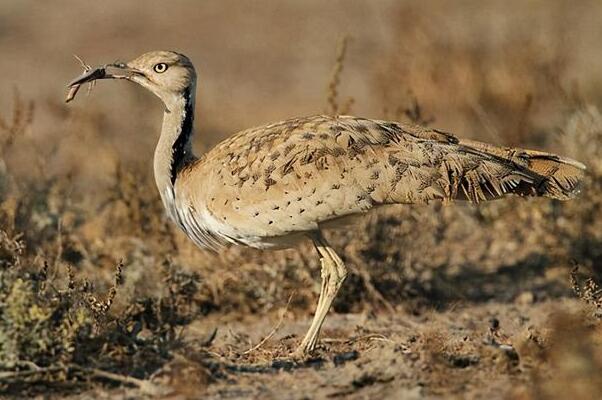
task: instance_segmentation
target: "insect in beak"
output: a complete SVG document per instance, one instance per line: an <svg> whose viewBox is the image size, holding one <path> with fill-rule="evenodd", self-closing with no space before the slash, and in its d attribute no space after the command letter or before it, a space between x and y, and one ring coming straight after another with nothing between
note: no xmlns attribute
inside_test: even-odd
<svg viewBox="0 0 602 400"><path fill-rule="evenodd" d="M145 75L142 72L128 66L124 63L118 63L107 64L94 68L87 64L79 57L75 56L84 69L84 73L83 73L68 84L69 91L65 100L67 102L73 100L81 85L88 83L88 95L98 79L126 79L130 80L133 76Z"/></svg>

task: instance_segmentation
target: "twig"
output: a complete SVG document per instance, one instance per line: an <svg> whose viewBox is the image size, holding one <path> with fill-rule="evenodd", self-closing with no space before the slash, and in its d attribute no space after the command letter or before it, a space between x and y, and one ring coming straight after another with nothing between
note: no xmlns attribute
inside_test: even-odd
<svg viewBox="0 0 602 400"><path fill-rule="evenodd" d="M0 372L0 381L30 376L38 374L50 373L54 372L63 371L67 369L63 366L53 366L51 367L42 368L20 371L6 371Z"/></svg>
<svg viewBox="0 0 602 400"><path fill-rule="evenodd" d="M98 369L90 368L85 368L78 366L72 366L72 368L82 371L94 377L103 378L125 384L133 385L140 389L143 393L154 396L166 394L166 389L147 380L143 380L129 376L121 375Z"/></svg>
<svg viewBox="0 0 602 400"><path fill-rule="evenodd" d="M355 272L361 277L366 288L370 296L378 302L382 304L389 314L393 314L395 311L395 309L391 303L387 300L385 298L380 291L376 288L372 282L371 276L365 269L360 267L355 267Z"/></svg>
<svg viewBox="0 0 602 400"><path fill-rule="evenodd" d="M109 380L123 384L131 385L136 387L144 393L152 396L165 395L167 392L166 388L157 385L147 380L143 380L129 376L122 375L94 368L87 368L74 364L69 365L59 365L42 368L38 367L30 370L20 371L12 371L0 372L0 382L32 376L60 372L77 372L82 373L92 378L100 378Z"/></svg>
<svg viewBox="0 0 602 400"><path fill-rule="evenodd" d="M279 329L282 324L287 311L290 304L295 293L294 291L289 297L286 306L281 314L278 322L268 335L263 338L258 344L247 350L242 354L246 355L258 349L265 344L268 340L272 338Z"/></svg>
<svg viewBox="0 0 602 400"><path fill-rule="evenodd" d="M330 81L328 85L328 95L327 99L330 109L329 111L331 115L336 115L340 113L342 109L338 101L338 87L340 83L340 77L343 69L345 56L349 40L349 36L344 36L340 42L337 50L337 54ZM350 108L353 101L353 99L349 99L344 108Z"/></svg>
<svg viewBox="0 0 602 400"><path fill-rule="evenodd" d="M385 335L373 333L375 334L368 334L361 336L352 337L348 339L340 338L341 339L335 338L325 338L321 339L322 342L327 343L338 343L353 344L357 342L368 340L373 341L382 341L390 343L396 343Z"/></svg>

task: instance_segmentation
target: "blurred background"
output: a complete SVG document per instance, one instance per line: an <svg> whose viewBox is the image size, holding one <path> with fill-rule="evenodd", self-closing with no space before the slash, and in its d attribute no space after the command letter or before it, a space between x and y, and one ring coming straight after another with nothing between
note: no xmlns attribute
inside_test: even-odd
<svg viewBox="0 0 602 400"><path fill-rule="evenodd" d="M21 359L51 365L58 360L90 360L112 371L145 379L175 359L199 351L170 345L165 336L185 326L190 334L220 329L209 351L236 362L258 362L285 353L308 323L319 289L319 265L310 248L264 253L235 247L217 255L199 250L165 219L152 176L152 157L162 118L162 105L149 92L126 82L99 82L88 97L83 88L72 103L65 105L66 84L83 70L73 53L92 65L129 60L149 50L176 50L189 56L198 72L195 146L198 154L239 130L296 116L339 113L423 124L491 143L551 151L580 160L589 166L582 197L567 203L538 199L510 199L472 207L464 204L393 208L368 218L352 232L334 232L330 236L352 271L331 316L326 335L347 337L359 331L384 335L391 341L373 345L345 344L344 350L356 350L376 368L369 371L391 396L421 381L420 395L461 394L468 383L478 398L494 388L502 398L581 398L601 390L600 266L602 261L602 70L602 3L598 0L481 0L266 1L66 1L2 0L0 12L0 266L15 266L53 277L90 280L99 291L119 286L110 317L86 319L113 351L109 355L82 345L79 328L66 341L78 343L77 351L67 352L50 338L63 336L64 331L36 320L8 320L7 302L0 301L0 338L13 347L0 347L0 361ZM243 352L264 335L290 297L283 330L258 352ZM397 376L408 376L409 382L378 376L383 353L397 359L399 348L411 355L395 366ZM146 338L134 330L127 334L139 347L124 351L106 318L116 324L137 323ZM33 283L20 298L47 308L49 295ZM4 300L24 274L17 271L0 279L0 300ZM282 381L258 380L248 384L258 390L283 390ZM509 361L491 348L509 342L520 361ZM349 380L337 384L359 390L355 369L348 372ZM43 340L29 337L33 324L46 333ZM115 267L123 261L122 284L114 283ZM65 318L83 304L73 301ZM416 322L412 328L392 316ZM572 337L583 345L575 349Z"/></svg>

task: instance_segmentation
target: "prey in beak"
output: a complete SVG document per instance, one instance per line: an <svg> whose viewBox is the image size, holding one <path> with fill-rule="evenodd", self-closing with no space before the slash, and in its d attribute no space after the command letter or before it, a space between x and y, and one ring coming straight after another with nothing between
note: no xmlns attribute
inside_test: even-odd
<svg viewBox="0 0 602 400"><path fill-rule="evenodd" d="M87 64L80 57L74 56L84 68L84 73L83 73L68 84L69 91L66 97L65 102L67 103L74 99L74 98L82 84L89 83L88 94L94 86L96 81L100 79L126 79L130 80L134 75L144 75L142 72L128 66L124 63L118 62L95 67L94 68Z"/></svg>

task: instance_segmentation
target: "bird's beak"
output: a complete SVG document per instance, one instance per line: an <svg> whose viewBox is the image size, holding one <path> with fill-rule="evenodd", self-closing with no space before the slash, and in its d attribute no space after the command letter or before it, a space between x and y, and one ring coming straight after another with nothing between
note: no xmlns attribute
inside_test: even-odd
<svg viewBox="0 0 602 400"><path fill-rule="evenodd" d="M73 80L68 85L69 91L64 102L69 102L73 100L81 85L88 83L93 84L96 80L103 79L126 79L130 81L142 84L147 80L143 72L124 63L118 63L108 64L94 68L87 65L82 62L82 64L85 68L85 72L81 75Z"/></svg>
<svg viewBox="0 0 602 400"><path fill-rule="evenodd" d="M71 81L68 85L68 87L72 87L77 86L100 79L126 79L130 80L136 76L145 76L142 72L123 63L115 63L93 68L88 70L78 77Z"/></svg>

